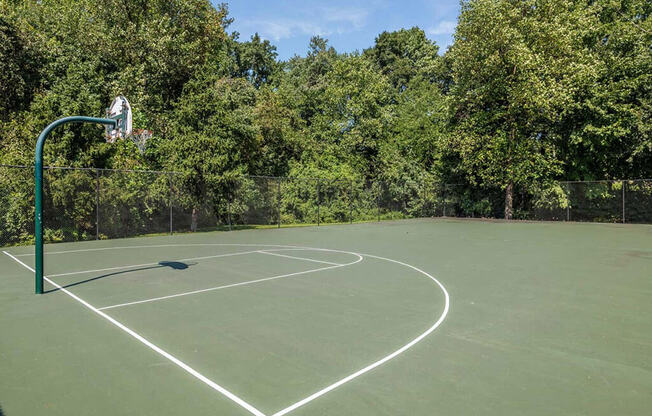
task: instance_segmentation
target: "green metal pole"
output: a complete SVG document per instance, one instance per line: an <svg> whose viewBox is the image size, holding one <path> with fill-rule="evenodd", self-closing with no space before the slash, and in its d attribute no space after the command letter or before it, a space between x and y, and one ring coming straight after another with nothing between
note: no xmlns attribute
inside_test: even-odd
<svg viewBox="0 0 652 416"><path fill-rule="evenodd" d="M72 116L56 120L45 128L38 137L35 153L35 291L38 295L43 293L43 237L42 216L43 204L42 200L43 180L43 149L46 139L52 130L61 125L68 123L93 123L117 126L117 120L78 116Z"/></svg>
<svg viewBox="0 0 652 416"><path fill-rule="evenodd" d="M100 194L100 171L101 170L97 169L95 170L96 174L96 240L99 240L99 222Z"/></svg>

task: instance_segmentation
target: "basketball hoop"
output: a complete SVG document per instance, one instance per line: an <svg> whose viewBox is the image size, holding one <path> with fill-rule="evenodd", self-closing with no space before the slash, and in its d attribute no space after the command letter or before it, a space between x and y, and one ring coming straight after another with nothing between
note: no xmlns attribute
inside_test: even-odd
<svg viewBox="0 0 652 416"><path fill-rule="evenodd" d="M106 127L106 141L113 144L118 138L123 139L129 137L134 144L138 147L140 153L143 154L145 150L147 141L152 137L152 132L148 130L140 129L134 131L132 128L132 115L131 108L127 99L123 96L118 96L113 101L111 105L107 110L107 118L117 121L116 127Z"/></svg>
<svg viewBox="0 0 652 416"><path fill-rule="evenodd" d="M117 122L115 127L106 126L106 141L113 144L117 138L124 138L131 135L132 131L132 115L131 108L127 99L123 96L118 96L113 101L111 105L107 110L107 118L114 120Z"/></svg>
<svg viewBox="0 0 652 416"><path fill-rule="evenodd" d="M143 154L146 148L147 142L152 136L153 134L151 131L143 129L138 129L133 131L131 135L129 136L133 143L135 143L138 148L140 153Z"/></svg>
<svg viewBox="0 0 652 416"><path fill-rule="evenodd" d="M132 135L132 118L130 105L124 96L117 96L107 111L107 118L101 118L82 116L70 116L61 118L50 123L40 134L37 140L35 151L34 177L35 183L34 205L35 223L34 231L35 241L34 266L35 282L35 293L40 294L44 293L44 271L43 212L43 151L46 140L50 133L58 126L70 123L84 123L101 124L106 126L106 140L113 143L118 137L124 138ZM146 136L140 135L137 144L142 152L147 139L152 134L148 132Z"/></svg>

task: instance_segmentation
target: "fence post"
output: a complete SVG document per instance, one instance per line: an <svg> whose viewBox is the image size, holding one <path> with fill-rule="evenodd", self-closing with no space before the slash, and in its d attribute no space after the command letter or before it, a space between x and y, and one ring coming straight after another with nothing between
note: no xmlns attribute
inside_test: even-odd
<svg viewBox="0 0 652 416"><path fill-rule="evenodd" d="M625 201L626 195L626 182L624 179L622 182L622 223L625 223L626 221L625 209L626 205Z"/></svg>
<svg viewBox="0 0 652 416"><path fill-rule="evenodd" d="M278 205L277 209L278 213L278 228L282 227L281 226L281 184L282 180L281 178L277 178L278 184Z"/></svg>
<svg viewBox="0 0 652 416"><path fill-rule="evenodd" d="M169 175L169 234L172 235L173 233L173 185L172 181L173 175L171 172Z"/></svg>
<svg viewBox="0 0 652 416"><path fill-rule="evenodd" d="M320 226L320 202L321 204L320 195L320 179L317 179L317 225Z"/></svg>
<svg viewBox="0 0 652 416"><path fill-rule="evenodd" d="M422 182L421 187L423 193L423 197L424 201L422 202L420 216L423 218L431 217L431 218L435 216L433 215L429 215L430 209L429 211L430 202L428 198L430 195L429 196L430 187L428 186L424 183L423 184Z"/></svg>
<svg viewBox="0 0 652 416"><path fill-rule="evenodd" d="M99 169L95 169L96 177L96 240L99 240L99 211L100 191L100 171Z"/></svg>
<svg viewBox="0 0 652 416"><path fill-rule="evenodd" d="M567 204L566 213L566 221L569 222L570 222L570 205L571 207L570 200L570 194L571 196L570 189L570 184L566 183L567 189L567 195L569 196L569 200Z"/></svg>
<svg viewBox="0 0 652 416"><path fill-rule="evenodd" d="M353 222L353 208L354 188L354 184L353 180L351 180L350 187L350 194L349 199L350 199L349 203L350 207L350 224L354 223Z"/></svg>
<svg viewBox="0 0 652 416"><path fill-rule="evenodd" d="M445 183L443 186L443 217L446 217L446 213L447 195L447 186Z"/></svg>
<svg viewBox="0 0 652 416"><path fill-rule="evenodd" d="M227 201L227 218L229 230L230 231L232 230L231 211L231 202L229 201Z"/></svg>
<svg viewBox="0 0 652 416"><path fill-rule="evenodd" d="M380 190L378 190L377 201L377 221L380 222Z"/></svg>

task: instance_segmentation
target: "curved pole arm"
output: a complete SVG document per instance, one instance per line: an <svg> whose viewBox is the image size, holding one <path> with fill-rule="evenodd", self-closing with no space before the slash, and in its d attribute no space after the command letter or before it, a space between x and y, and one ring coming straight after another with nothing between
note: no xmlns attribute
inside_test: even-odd
<svg viewBox="0 0 652 416"><path fill-rule="evenodd" d="M35 291L38 295L43 293L43 237L42 214L43 150L46 139L52 130L61 125L69 123L89 123L109 125L117 127L117 120L80 116L70 116L54 121L43 130L39 136L36 146L35 157Z"/></svg>

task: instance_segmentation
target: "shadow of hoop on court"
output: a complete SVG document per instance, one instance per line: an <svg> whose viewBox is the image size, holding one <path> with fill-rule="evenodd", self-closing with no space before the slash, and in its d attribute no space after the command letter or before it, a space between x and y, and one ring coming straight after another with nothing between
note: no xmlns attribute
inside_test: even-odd
<svg viewBox="0 0 652 416"><path fill-rule="evenodd" d="M175 270L184 270L191 266L196 264L197 263L188 264L183 262L175 261L160 261L158 264L163 267L169 267Z"/></svg>
<svg viewBox="0 0 652 416"><path fill-rule="evenodd" d="M64 288L68 288L88 283L102 279L123 275L135 272L164 268L169 268L173 270L185 270L192 266L196 265L198 263L189 263L177 261L160 261L156 264L149 266L123 270L104 274L80 281L67 284L60 287ZM52 293L60 290L60 288L54 288L44 291L44 293ZM0 416L2 416L1 412Z"/></svg>

